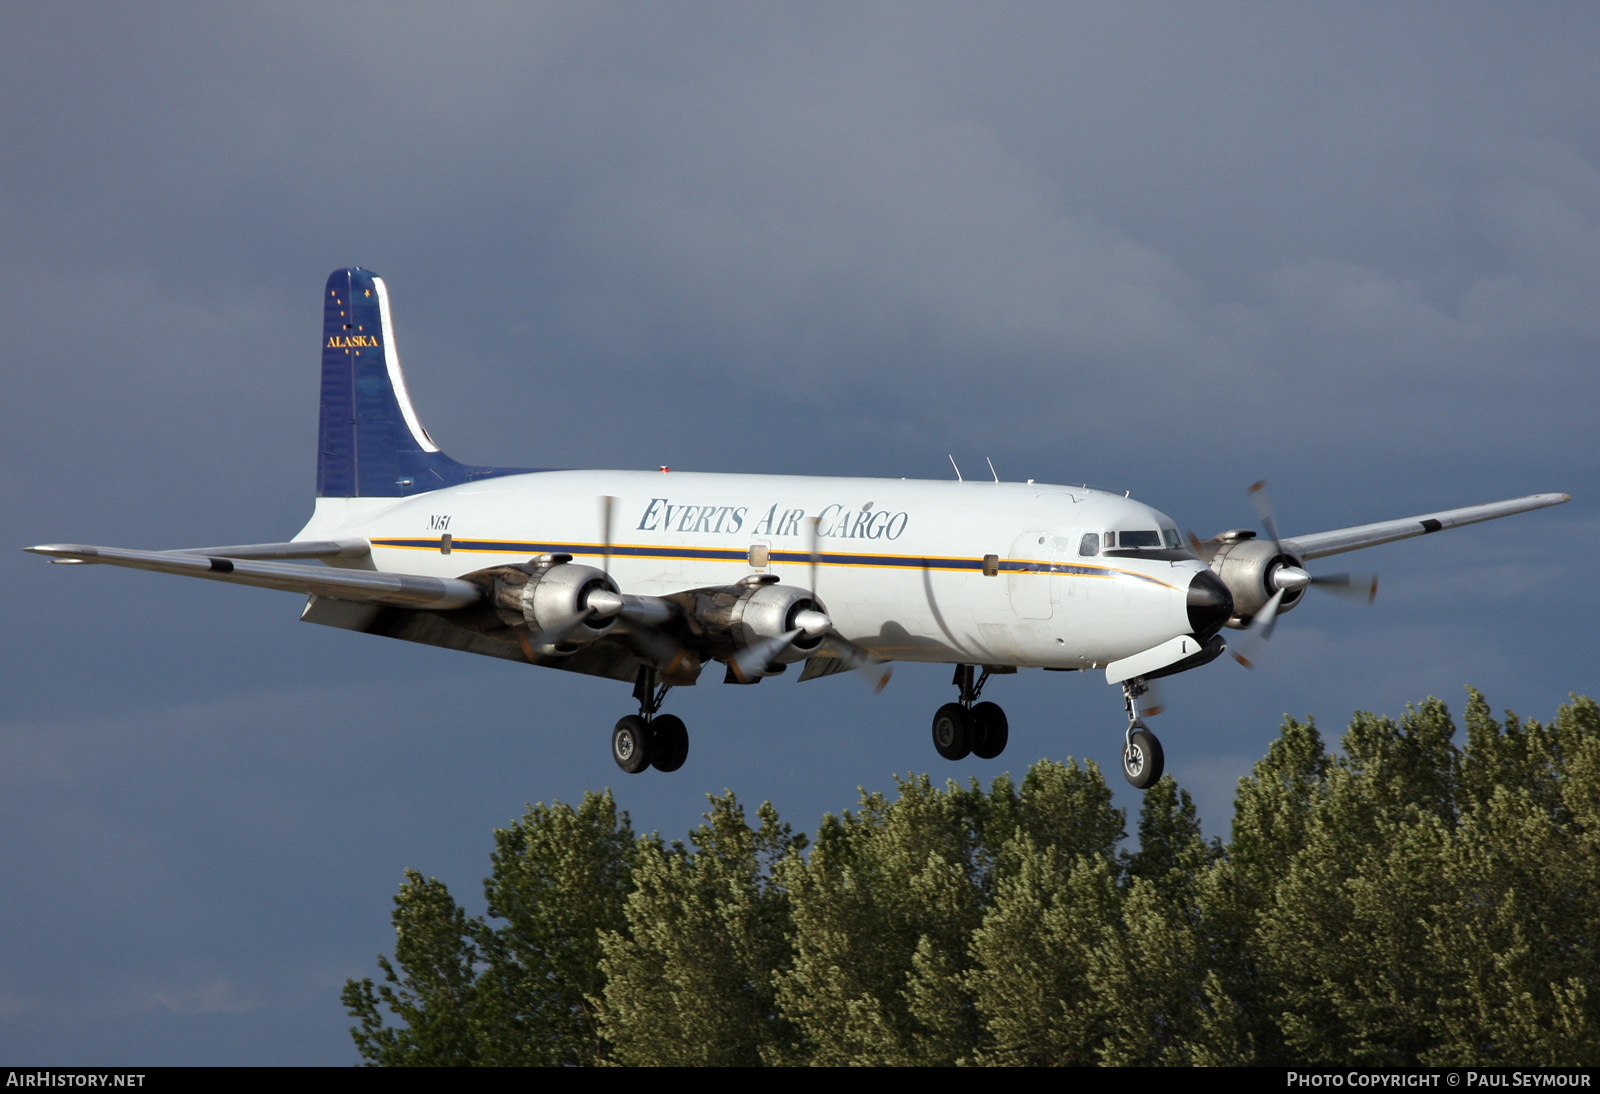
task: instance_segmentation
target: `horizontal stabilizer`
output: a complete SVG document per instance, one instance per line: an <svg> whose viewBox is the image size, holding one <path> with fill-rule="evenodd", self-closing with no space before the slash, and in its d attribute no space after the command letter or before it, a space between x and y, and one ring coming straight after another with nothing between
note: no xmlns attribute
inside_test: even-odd
<svg viewBox="0 0 1600 1094"><path fill-rule="evenodd" d="M394 606L435 610L457 608L479 601L484 593L476 584L460 579L340 569L317 565L237 559L217 555L153 552L74 544L55 544L30 547L24 550L69 562L106 564L345 600Z"/></svg>
<svg viewBox="0 0 1600 1094"><path fill-rule="evenodd" d="M1292 552L1307 560L1350 551L1565 503L1571 499L1567 494L1551 493L1536 495L1301 536L1291 537L1283 542Z"/></svg>

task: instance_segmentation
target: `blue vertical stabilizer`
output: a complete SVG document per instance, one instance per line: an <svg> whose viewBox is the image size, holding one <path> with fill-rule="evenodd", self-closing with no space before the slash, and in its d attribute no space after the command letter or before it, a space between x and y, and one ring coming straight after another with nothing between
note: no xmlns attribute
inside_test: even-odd
<svg viewBox="0 0 1600 1094"><path fill-rule="evenodd" d="M352 268L334 271L325 289L317 497L404 497L491 476L522 473L533 469L467 466L443 455L419 421L407 391L396 350L390 308L383 281L366 269Z"/></svg>

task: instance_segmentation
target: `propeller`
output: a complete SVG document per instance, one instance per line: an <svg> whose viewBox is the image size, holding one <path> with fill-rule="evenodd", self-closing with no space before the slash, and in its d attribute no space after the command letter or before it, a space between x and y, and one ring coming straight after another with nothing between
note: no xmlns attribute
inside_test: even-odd
<svg viewBox="0 0 1600 1094"><path fill-rule="evenodd" d="M1234 659L1247 669L1254 669L1263 649L1273 633L1277 613L1285 594L1281 587L1268 601L1262 610L1257 613L1248 627L1232 645L1230 651Z"/></svg>
<svg viewBox="0 0 1600 1094"><path fill-rule="evenodd" d="M612 549L614 511L617 498L609 495L604 495L599 498L603 539L602 570L609 579L609 573Z"/></svg>
<svg viewBox="0 0 1600 1094"><path fill-rule="evenodd" d="M1299 566L1281 564L1272 569L1268 577L1269 586L1274 590L1266 605L1257 613L1241 636L1232 643L1232 657L1245 667L1253 669L1274 629L1276 617L1286 595L1297 593L1308 587L1317 588L1345 599L1362 600L1369 604L1375 599L1378 581L1376 574L1339 573L1315 576ZM1275 552L1282 553L1282 543L1265 479L1251 484L1248 491L1263 527L1273 544Z"/></svg>
<svg viewBox="0 0 1600 1094"><path fill-rule="evenodd" d="M581 610L565 615L544 628L529 635L528 642L536 648L557 650L569 637L592 620L596 622L613 617L623 609L622 597L608 589L599 589L589 593L585 599L585 607Z"/></svg>
<svg viewBox="0 0 1600 1094"><path fill-rule="evenodd" d="M659 671L669 670L684 658L686 651L683 645L660 627L670 616L648 608L642 609L637 598L633 598L629 614L623 621L628 636L637 647L654 662ZM600 514L602 557L602 570L609 582L614 542L614 518L618 497L602 494L598 499ZM590 595L589 604L592 611L598 608L602 618L621 613L630 607L630 598L602 590Z"/></svg>
<svg viewBox="0 0 1600 1094"><path fill-rule="evenodd" d="M1375 573L1353 574L1351 572L1312 576L1311 586L1345 599L1371 604L1375 599L1378 586L1378 578Z"/></svg>
<svg viewBox="0 0 1600 1094"><path fill-rule="evenodd" d="M1134 700L1136 714L1141 718L1153 717L1166 711L1167 703L1163 691L1155 680L1144 680L1144 692Z"/></svg>
<svg viewBox="0 0 1600 1094"><path fill-rule="evenodd" d="M1282 592L1293 592L1309 586L1352 600L1364 600L1370 604L1375 598L1378 582L1376 574L1339 573L1324 575L1313 575L1298 566L1282 565L1274 570L1270 579L1274 588ZM1266 490L1266 480L1260 480L1250 486L1249 491L1263 526L1277 551L1283 550L1271 502Z"/></svg>
<svg viewBox="0 0 1600 1094"><path fill-rule="evenodd" d="M803 632L797 628L782 634L761 640L747 647L729 659L728 664L741 681L748 682L764 674L768 665L785 651Z"/></svg>
<svg viewBox="0 0 1600 1094"><path fill-rule="evenodd" d="M600 588L592 588L584 597L582 609L559 618L529 637L530 644L537 648L556 650L572 635L585 625L598 623L620 615L628 604L625 597L613 588L609 573L612 549L614 509L618 498L608 495L599 497L602 544L602 571L606 585Z"/></svg>
<svg viewBox="0 0 1600 1094"><path fill-rule="evenodd" d="M793 628L785 633L760 640L746 647L729 660L739 678L746 681L763 673L767 665L781 655L799 638L817 640L829 635L833 626L831 618L824 612L816 609L804 609L795 613L792 620Z"/></svg>
<svg viewBox="0 0 1600 1094"><path fill-rule="evenodd" d="M1275 545L1281 543L1270 499L1267 493L1265 480L1259 480L1248 487L1248 492L1257 510L1260 521Z"/></svg>
<svg viewBox="0 0 1600 1094"><path fill-rule="evenodd" d="M808 538L809 570L808 587L815 593L817 589L818 574L821 562L820 543L820 516L811 516L808 521L809 529Z"/></svg>
<svg viewBox="0 0 1600 1094"><path fill-rule="evenodd" d="M893 671L888 663L839 635L833 628L829 619L827 635L833 650L842 655L840 659L850 663L850 669L868 681L875 694L881 693L888 683ZM816 595L821 562L820 539L820 516L813 516L808 519L809 530L808 534L809 588Z"/></svg>

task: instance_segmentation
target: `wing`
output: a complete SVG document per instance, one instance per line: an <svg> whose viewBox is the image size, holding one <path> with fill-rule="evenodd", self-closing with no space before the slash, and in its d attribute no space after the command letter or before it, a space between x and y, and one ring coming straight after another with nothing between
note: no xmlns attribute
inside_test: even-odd
<svg viewBox="0 0 1600 1094"><path fill-rule="evenodd" d="M1568 494L1542 494L1318 533L1287 538L1284 543L1289 550L1307 560L1332 555L1560 504L1571 500Z"/></svg>
<svg viewBox="0 0 1600 1094"><path fill-rule="evenodd" d="M363 538L327 541L299 541L180 549L160 553L165 554L194 554L226 557L233 559L317 559L340 558L351 559L368 557L371 551L371 542Z"/></svg>
<svg viewBox="0 0 1600 1094"><path fill-rule="evenodd" d="M386 606L439 610L463 607L481 601L485 590L470 581L364 570L350 570L269 559L298 558L357 557L366 551L356 549L357 541L327 541L318 543L249 545L200 551L154 552L75 544L51 544L26 548L29 552L46 555L61 562L111 565Z"/></svg>
<svg viewBox="0 0 1600 1094"><path fill-rule="evenodd" d="M474 575L482 581L333 567L280 560L295 559L363 558L371 551L366 539L242 545L157 552L87 545L53 544L24 548L59 563L111 565L299 593L310 597L301 615L303 621L627 681L635 680L640 663L660 663L681 682L691 682L700 665L683 665L674 639L657 636L654 629L677 618L677 610L668 602L656 597L618 596L612 614L639 629L636 634L623 629L560 657L533 649L529 628L508 625L494 609L496 582L489 571Z"/></svg>

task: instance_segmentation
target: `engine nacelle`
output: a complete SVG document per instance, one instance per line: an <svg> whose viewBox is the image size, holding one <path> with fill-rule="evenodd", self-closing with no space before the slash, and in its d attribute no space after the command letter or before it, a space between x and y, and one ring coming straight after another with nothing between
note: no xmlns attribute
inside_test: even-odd
<svg viewBox="0 0 1600 1094"><path fill-rule="evenodd" d="M806 659L819 648L831 625L821 601L810 590L778 585L774 575L758 575L736 585L696 590L692 618L716 646L715 656L726 659L761 643L798 631L787 645L773 652L752 674L765 676L781 673L786 664Z"/></svg>
<svg viewBox="0 0 1600 1094"><path fill-rule="evenodd" d="M1248 531L1224 533L1207 563L1228 588L1233 598L1234 614L1226 625L1236 628L1245 627L1281 587L1274 581L1274 573L1285 567L1301 570L1303 561L1269 540L1256 539ZM1279 613L1290 610L1304 596L1304 584L1282 589L1283 597L1278 609Z"/></svg>
<svg viewBox="0 0 1600 1094"><path fill-rule="evenodd" d="M550 555L531 563L502 568L496 575L495 608L507 626L525 626L532 634L536 649L543 653L567 654L604 636L612 627L623 604L619 589L606 573L594 567L570 563L571 555Z"/></svg>

